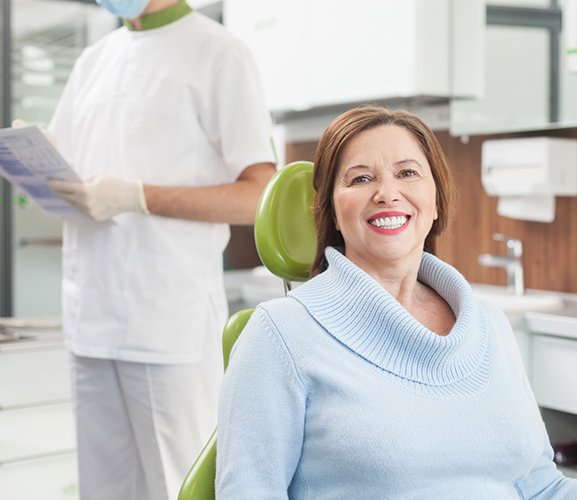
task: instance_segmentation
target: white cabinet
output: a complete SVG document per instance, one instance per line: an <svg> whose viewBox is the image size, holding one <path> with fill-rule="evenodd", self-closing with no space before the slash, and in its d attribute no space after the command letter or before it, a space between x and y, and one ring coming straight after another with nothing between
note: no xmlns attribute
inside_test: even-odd
<svg viewBox="0 0 577 500"><path fill-rule="evenodd" d="M531 379L534 392L538 402L541 406L577 415L577 301L572 298L566 300L561 310L550 312L529 312L525 314L527 326L532 335L531 358Z"/></svg>
<svg viewBox="0 0 577 500"><path fill-rule="evenodd" d="M70 403L36 406L11 410L0 411L0 440L2 444L0 451L0 464L32 459L44 456L74 451L76 447L75 440L74 420Z"/></svg>
<svg viewBox="0 0 577 500"><path fill-rule="evenodd" d="M1 464L0 469L0 486L1 498L12 500L73 500L78 498L78 491L76 467L76 456L74 452L16 462Z"/></svg>
<svg viewBox="0 0 577 500"><path fill-rule="evenodd" d="M253 52L258 65L270 109L277 112L300 110L337 104L401 98L439 98L479 96L482 92L485 9L484 0L358 0L352 3L322 0L225 0L223 6L224 24L247 43Z"/></svg>
<svg viewBox="0 0 577 500"><path fill-rule="evenodd" d="M68 364L68 354L60 342L39 347L32 346L17 350L2 351L0 355L0 378L3 382L0 386L0 410L18 406L35 405L42 403L57 402L70 398L70 390Z"/></svg>
<svg viewBox="0 0 577 500"><path fill-rule="evenodd" d="M243 39L252 51L258 66L269 108L273 110L304 109L310 107L307 92L309 77L308 59L305 55L308 47L309 19L306 15L308 0L245 0L241 2L237 0L223 2L223 22L228 29Z"/></svg>
<svg viewBox="0 0 577 500"><path fill-rule="evenodd" d="M532 362L532 386L538 402L541 406L570 413L577 414L577 341L541 335L533 335Z"/></svg>
<svg viewBox="0 0 577 500"><path fill-rule="evenodd" d="M29 331L25 340L0 344L0 444L0 497L12 500L69 500L78 499L75 426L71 401L68 365L69 356L64 346L61 333L56 331L46 332Z"/></svg>

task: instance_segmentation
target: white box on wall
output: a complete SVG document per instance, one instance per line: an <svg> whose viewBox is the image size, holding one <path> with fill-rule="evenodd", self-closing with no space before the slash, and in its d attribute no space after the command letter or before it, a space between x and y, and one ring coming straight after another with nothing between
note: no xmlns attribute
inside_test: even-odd
<svg viewBox="0 0 577 500"><path fill-rule="evenodd" d="M524 137L522 138L489 140L484 142L482 146L482 183L488 195L501 196L561 195L570 196L577 195L577 140L547 137Z"/></svg>
<svg viewBox="0 0 577 500"><path fill-rule="evenodd" d="M522 220L550 223L554 221L556 208L555 196L577 196L577 140L547 137L524 137L522 138L489 140L484 142L482 146L481 177L483 186L487 194L498 197L497 213L502 216Z"/></svg>

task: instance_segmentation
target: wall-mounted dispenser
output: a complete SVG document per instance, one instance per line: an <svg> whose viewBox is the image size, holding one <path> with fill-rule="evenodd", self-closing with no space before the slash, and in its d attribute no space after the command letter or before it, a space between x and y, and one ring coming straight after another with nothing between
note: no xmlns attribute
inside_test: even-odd
<svg viewBox="0 0 577 500"><path fill-rule="evenodd" d="M555 196L577 196L577 140L546 137L501 139L485 141L482 146L482 184L487 194L500 197L496 212L500 215L516 219L544 222L553 222L555 215Z"/></svg>

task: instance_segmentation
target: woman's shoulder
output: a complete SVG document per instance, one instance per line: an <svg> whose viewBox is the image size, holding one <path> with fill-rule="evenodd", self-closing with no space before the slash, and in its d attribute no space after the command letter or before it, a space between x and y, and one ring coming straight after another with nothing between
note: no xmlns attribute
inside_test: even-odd
<svg viewBox="0 0 577 500"><path fill-rule="evenodd" d="M268 323L278 328L297 323L306 321L308 313L304 305L292 296L285 296L287 297L277 298L260 303L255 310L255 317L259 317Z"/></svg>
<svg viewBox="0 0 577 500"><path fill-rule="evenodd" d="M293 297L289 296L266 301L258 305L245 328L248 332L248 336L255 335L255 339L263 337L268 339L273 344L281 347L292 355L297 352L311 348L311 352L315 350L314 344L323 334L322 329L304 305Z"/></svg>

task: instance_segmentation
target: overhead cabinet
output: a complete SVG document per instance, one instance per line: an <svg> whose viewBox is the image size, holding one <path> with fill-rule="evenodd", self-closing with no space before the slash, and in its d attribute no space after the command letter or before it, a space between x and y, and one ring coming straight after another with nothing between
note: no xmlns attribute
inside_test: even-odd
<svg viewBox="0 0 577 500"><path fill-rule="evenodd" d="M338 104L387 99L477 97L482 94L484 56L485 5L483 0L359 0L353 2L338 2L328 0L224 0L223 19L225 25L248 44L256 59L270 110L279 112L296 111Z"/></svg>

